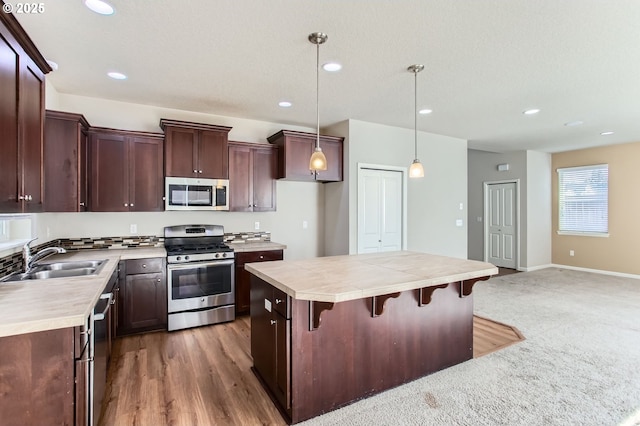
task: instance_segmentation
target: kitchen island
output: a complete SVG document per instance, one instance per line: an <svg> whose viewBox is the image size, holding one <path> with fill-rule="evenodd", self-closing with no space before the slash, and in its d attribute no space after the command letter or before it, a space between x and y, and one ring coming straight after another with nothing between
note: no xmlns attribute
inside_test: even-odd
<svg viewBox="0 0 640 426"><path fill-rule="evenodd" d="M329 257L292 261L278 261L246 264L245 269L251 273L251 350L256 374L290 423L297 423L348 404L352 402L470 359L473 352L473 312L472 289L475 283L498 273L497 267L487 263L406 251Z"/></svg>

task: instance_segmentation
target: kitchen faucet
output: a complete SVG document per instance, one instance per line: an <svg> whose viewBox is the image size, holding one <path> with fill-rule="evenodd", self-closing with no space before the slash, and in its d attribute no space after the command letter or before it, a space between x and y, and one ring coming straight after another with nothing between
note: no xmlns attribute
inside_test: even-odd
<svg viewBox="0 0 640 426"><path fill-rule="evenodd" d="M38 238L33 238L24 244L22 252L23 256L23 261L25 273L30 271L33 267L37 261L41 260L51 255L56 254L66 253L65 249L61 247L50 247L43 249L39 251L33 256L30 249L29 244Z"/></svg>

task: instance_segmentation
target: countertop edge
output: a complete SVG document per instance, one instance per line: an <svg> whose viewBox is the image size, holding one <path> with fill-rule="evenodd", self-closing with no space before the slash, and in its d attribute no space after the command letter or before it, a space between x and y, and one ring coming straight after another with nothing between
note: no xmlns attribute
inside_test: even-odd
<svg viewBox="0 0 640 426"><path fill-rule="evenodd" d="M37 289L37 286L71 281L85 285L86 281L91 280L90 286L96 290L91 296L87 296L86 306L81 310L77 309L75 313L54 317L46 317L29 320L0 323L0 338L30 333L80 326L84 325L87 317L89 317L103 290L117 267L120 260L137 259L157 257L166 257L166 251L162 248L144 248L136 249L118 249L70 251L64 254L49 257L43 264L50 263L57 260L90 260L104 258L108 261L98 275L89 277L58 278L46 280L50 283L35 282L23 284L13 284L5 283L1 285L27 285Z"/></svg>
<svg viewBox="0 0 640 426"><path fill-rule="evenodd" d="M443 284L478 278L489 277L498 274L498 268L494 266L490 268L480 269L476 271L453 274L442 278L422 279L406 282L399 284L392 284L381 288L366 290L353 286L349 289L340 292L328 293L307 290L301 291L297 291L284 284L270 276L254 268L251 263L245 264L245 269L249 272L287 294L296 300L312 301L336 303L399 292L431 287Z"/></svg>
<svg viewBox="0 0 640 426"><path fill-rule="evenodd" d="M284 250L288 247L286 245L274 242L245 242L241 243L227 243L236 253L250 252L263 251L267 251Z"/></svg>

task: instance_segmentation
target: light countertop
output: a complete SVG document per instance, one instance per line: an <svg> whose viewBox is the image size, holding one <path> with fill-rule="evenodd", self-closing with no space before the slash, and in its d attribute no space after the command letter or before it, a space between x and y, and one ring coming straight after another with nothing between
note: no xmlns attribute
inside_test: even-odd
<svg viewBox="0 0 640 426"><path fill-rule="evenodd" d="M286 245L270 241L249 241L245 242L229 242L228 245L233 248L235 252L245 252L262 251L279 250L283 250L287 248Z"/></svg>
<svg viewBox="0 0 640 426"><path fill-rule="evenodd" d="M408 251L323 257L301 260L270 261L257 263L249 263L244 266L246 270L286 293L294 299L327 302L340 302L433 286L453 282L498 274L498 268L489 263Z"/></svg>
<svg viewBox="0 0 640 426"><path fill-rule="evenodd" d="M106 259L107 263L103 266L98 275L17 282L0 282L0 337L83 325L93 308L120 260L159 257L167 257L164 248L137 248L135 249L91 250L71 251L67 253L50 257L44 260L42 264L57 261Z"/></svg>

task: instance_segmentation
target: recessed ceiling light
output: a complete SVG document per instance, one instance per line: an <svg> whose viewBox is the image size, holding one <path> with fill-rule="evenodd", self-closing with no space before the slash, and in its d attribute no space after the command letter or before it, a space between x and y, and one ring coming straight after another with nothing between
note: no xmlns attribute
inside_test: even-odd
<svg viewBox="0 0 640 426"><path fill-rule="evenodd" d="M292 106L292 103L288 101L282 101L277 104L281 107L286 108L288 108Z"/></svg>
<svg viewBox="0 0 640 426"><path fill-rule="evenodd" d="M325 71L332 72L336 72L342 69L342 65L336 62L328 62L330 63L326 63L322 66Z"/></svg>
<svg viewBox="0 0 640 426"><path fill-rule="evenodd" d="M115 11L113 7L108 3L102 0L83 0L84 5L94 12L103 15L112 15Z"/></svg>
<svg viewBox="0 0 640 426"><path fill-rule="evenodd" d="M602 134L600 135L604 136L611 135L615 133L612 131L605 131L600 133Z"/></svg>
<svg viewBox="0 0 640 426"><path fill-rule="evenodd" d="M570 127L574 126L578 126L584 124L584 122L579 120L575 120L577 121L573 121L564 123L564 126Z"/></svg>
<svg viewBox="0 0 640 426"><path fill-rule="evenodd" d="M524 111L523 114L528 115L532 115L536 114L540 112L540 109L529 109Z"/></svg>
<svg viewBox="0 0 640 426"><path fill-rule="evenodd" d="M421 114L426 115L428 114L431 114L433 111L430 109L422 109L418 111L420 115Z"/></svg>
<svg viewBox="0 0 640 426"><path fill-rule="evenodd" d="M122 80L127 79L127 76L125 74L118 72L108 72L107 75L111 78L118 80Z"/></svg>
<svg viewBox="0 0 640 426"><path fill-rule="evenodd" d="M46 60L47 64L51 67L53 71L57 71L59 66L58 65L57 63L51 60Z"/></svg>

